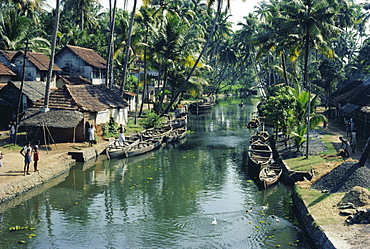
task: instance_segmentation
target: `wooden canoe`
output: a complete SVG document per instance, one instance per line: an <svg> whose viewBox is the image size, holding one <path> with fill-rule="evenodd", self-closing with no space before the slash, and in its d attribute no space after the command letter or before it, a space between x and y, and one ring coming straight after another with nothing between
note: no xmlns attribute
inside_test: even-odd
<svg viewBox="0 0 370 249"><path fill-rule="evenodd" d="M262 183L264 188L266 188L272 185L277 182L282 174L282 168L277 164L273 164L266 167L262 168L259 174L259 178Z"/></svg>
<svg viewBox="0 0 370 249"><path fill-rule="evenodd" d="M250 129L254 129L259 127L260 126L260 122L258 118L254 119L253 119L249 121L246 125L247 128Z"/></svg>
<svg viewBox="0 0 370 249"><path fill-rule="evenodd" d="M151 128L144 131L139 134L142 136L143 140L145 140L158 137L164 137L168 135L174 129L170 126L163 126L165 127L155 128Z"/></svg>
<svg viewBox="0 0 370 249"><path fill-rule="evenodd" d="M258 132L250 138L250 142L251 144L254 143L266 143L268 141L269 137L269 135L267 131L260 131Z"/></svg>
<svg viewBox="0 0 370 249"><path fill-rule="evenodd" d="M126 137L124 143L122 144L119 143L118 139L109 144L107 148L106 149L106 153L108 157L109 158L124 157L126 152L127 151L133 146L137 144L141 141L139 136L133 136L131 137Z"/></svg>
<svg viewBox="0 0 370 249"><path fill-rule="evenodd" d="M137 144L133 146L131 146L131 148L125 152L125 156L128 157L130 157L146 153L155 149L161 146L163 139L163 137L154 137L140 142Z"/></svg>
<svg viewBox="0 0 370 249"><path fill-rule="evenodd" d="M187 124L187 116L179 118L177 118L172 120L166 121L168 122L163 123L163 126L170 126L174 129L180 128L186 126Z"/></svg>
<svg viewBox="0 0 370 249"><path fill-rule="evenodd" d="M164 139L166 143L169 143L180 140L181 139L185 136L187 129L186 127L182 127L182 128L173 129L171 132L166 134Z"/></svg>
<svg viewBox="0 0 370 249"><path fill-rule="evenodd" d="M200 102L195 102L190 104L189 106L189 110L193 112L199 112L204 111L211 110L213 106L216 103L211 102L207 102L199 101Z"/></svg>
<svg viewBox="0 0 370 249"><path fill-rule="evenodd" d="M262 167L261 168L269 164L272 160L273 156L273 152L271 148L268 144L258 143L252 143L249 147L248 154L250 161L251 161L257 165L259 165Z"/></svg>

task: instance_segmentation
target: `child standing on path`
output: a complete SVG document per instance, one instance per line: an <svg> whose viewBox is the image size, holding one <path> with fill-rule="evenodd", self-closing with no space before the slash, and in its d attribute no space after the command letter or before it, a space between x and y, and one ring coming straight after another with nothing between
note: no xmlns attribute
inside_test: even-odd
<svg viewBox="0 0 370 249"><path fill-rule="evenodd" d="M27 142L26 146L24 146L20 152L24 157L24 175L23 173L24 177L26 174L29 175L30 175L29 170L29 166L32 161L31 157L32 151L32 149L30 145L30 142Z"/></svg>
<svg viewBox="0 0 370 249"><path fill-rule="evenodd" d="M40 142L39 139L33 148L33 152L34 168L34 172L38 172L37 165L38 167L39 155L39 150Z"/></svg>

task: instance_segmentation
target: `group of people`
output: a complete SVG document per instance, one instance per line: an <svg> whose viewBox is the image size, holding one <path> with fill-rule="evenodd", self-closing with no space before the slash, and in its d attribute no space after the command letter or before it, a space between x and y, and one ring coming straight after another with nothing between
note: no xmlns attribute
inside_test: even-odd
<svg viewBox="0 0 370 249"><path fill-rule="evenodd" d="M24 155L24 174L22 175L30 175L29 170L30 164L32 161L32 156L33 154L34 168L34 172L36 172L38 171L37 166L38 168L39 155L39 151L40 141L38 140L36 144L32 147L31 148L31 144L29 141L20 151L20 155L21 153L23 157Z"/></svg>
<svg viewBox="0 0 370 249"><path fill-rule="evenodd" d="M348 121L345 117L344 120L344 121L346 128L347 136L350 137L350 141L349 141L342 136L339 137L342 143L340 147L341 150L343 148L344 157L348 157L350 156L348 151L351 147L352 151L352 153L356 153L355 152L357 141L357 134L354 123L353 118L350 118Z"/></svg>

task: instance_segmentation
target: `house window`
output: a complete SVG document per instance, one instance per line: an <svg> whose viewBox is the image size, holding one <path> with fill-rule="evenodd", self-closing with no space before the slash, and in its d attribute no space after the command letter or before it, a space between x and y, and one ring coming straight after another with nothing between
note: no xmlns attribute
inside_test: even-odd
<svg viewBox="0 0 370 249"><path fill-rule="evenodd" d="M98 69L93 69L93 78L96 79L100 79L100 70Z"/></svg>
<svg viewBox="0 0 370 249"><path fill-rule="evenodd" d="M27 108L27 96L26 95L22 95L22 111L25 111Z"/></svg>

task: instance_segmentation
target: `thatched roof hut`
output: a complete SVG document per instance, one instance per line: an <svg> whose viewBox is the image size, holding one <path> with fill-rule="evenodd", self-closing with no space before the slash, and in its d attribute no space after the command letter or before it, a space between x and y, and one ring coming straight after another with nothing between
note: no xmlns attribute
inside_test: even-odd
<svg viewBox="0 0 370 249"><path fill-rule="evenodd" d="M53 128L74 128L80 123L83 118L83 113L76 110L51 109L46 112L42 112L42 108L30 108L26 113L21 122L22 126L34 127L38 127L45 126Z"/></svg>

